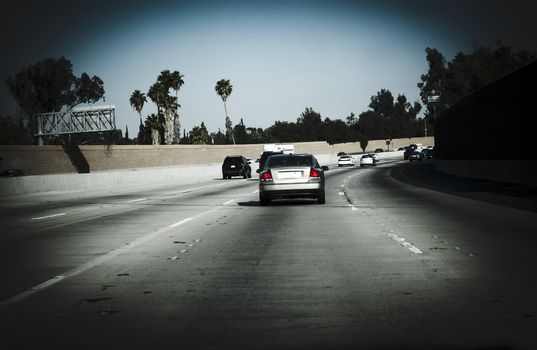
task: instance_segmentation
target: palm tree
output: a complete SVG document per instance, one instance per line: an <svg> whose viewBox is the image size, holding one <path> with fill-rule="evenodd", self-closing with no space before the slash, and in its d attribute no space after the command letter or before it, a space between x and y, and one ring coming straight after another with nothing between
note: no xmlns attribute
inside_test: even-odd
<svg viewBox="0 0 537 350"><path fill-rule="evenodd" d="M183 84L184 86L184 80L182 79L184 76L185 75L181 75L179 71L175 71L171 73L170 80L170 88L171 88L176 91L176 96L178 100L178 92L180 89Z"/></svg>
<svg viewBox="0 0 537 350"><path fill-rule="evenodd" d="M180 134L180 125L177 111L180 106L178 103L178 91L184 83L182 79L183 76L177 71L171 72L168 70L162 70L156 81L151 87L148 93L148 95L157 106L159 117L161 114L164 118L164 143L167 144L178 143L178 138ZM170 87L176 91L176 97L170 96L169 91Z"/></svg>
<svg viewBox="0 0 537 350"><path fill-rule="evenodd" d="M159 115L160 114L162 106L163 99L167 96L167 91L163 83L159 81L156 81L150 88L148 92L148 96L157 106L157 110Z"/></svg>
<svg viewBox="0 0 537 350"><path fill-rule="evenodd" d="M144 144L146 141L145 133L144 132L144 128L141 115L141 112L145 103L147 100L146 95L139 90L135 90L131 95L130 100L130 105L138 112L140 117L140 121L138 135L138 144Z"/></svg>
<svg viewBox="0 0 537 350"><path fill-rule="evenodd" d="M164 143L168 145L172 144L174 140L175 131L174 124L174 118L178 109L179 105L178 105L176 97L167 95L161 100L161 105L164 111Z"/></svg>
<svg viewBox="0 0 537 350"><path fill-rule="evenodd" d="M139 113L140 119L140 125L142 125L143 126L141 114L144 104L147 100L146 95L139 90L135 90L131 95L130 100L130 105Z"/></svg>
<svg viewBox="0 0 537 350"><path fill-rule="evenodd" d="M179 71L172 71L170 79L170 86L176 93L176 101L178 104L178 93L182 85L184 85L183 75L181 75ZM181 126L178 112L176 112L174 118L174 143L179 143L180 137L180 128ZM177 107L180 107L179 103Z"/></svg>
<svg viewBox="0 0 537 350"><path fill-rule="evenodd" d="M157 79L158 82L162 83L165 88L165 89L167 93L171 86L172 76L171 72L168 70L164 70L160 72L160 74Z"/></svg>
<svg viewBox="0 0 537 350"><path fill-rule="evenodd" d="M231 136L233 143L234 145L235 143L231 127L231 122L228 116L226 104L226 101L232 91L232 85L230 84L230 80L222 79L218 81L217 82L215 88L217 94L221 97L224 104L225 114L225 122L228 132Z"/></svg>
<svg viewBox="0 0 537 350"><path fill-rule="evenodd" d="M160 126L160 124L158 116L154 114L150 114L146 119L145 122L145 126L151 130L151 134L152 144L155 145L159 145L159 134L158 130Z"/></svg>

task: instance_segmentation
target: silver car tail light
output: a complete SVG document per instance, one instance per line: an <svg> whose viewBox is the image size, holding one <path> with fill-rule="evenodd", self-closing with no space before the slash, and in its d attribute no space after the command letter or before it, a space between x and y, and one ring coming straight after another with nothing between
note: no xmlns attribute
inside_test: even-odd
<svg viewBox="0 0 537 350"><path fill-rule="evenodd" d="M268 170L263 172L262 172L260 177L260 181L263 182L272 182L273 180L272 174L270 170Z"/></svg>
<svg viewBox="0 0 537 350"><path fill-rule="evenodd" d="M309 175L310 179L308 179L312 182L317 182L321 181L321 172L315 169L311 168L310 170L310 174Z"/></svg>

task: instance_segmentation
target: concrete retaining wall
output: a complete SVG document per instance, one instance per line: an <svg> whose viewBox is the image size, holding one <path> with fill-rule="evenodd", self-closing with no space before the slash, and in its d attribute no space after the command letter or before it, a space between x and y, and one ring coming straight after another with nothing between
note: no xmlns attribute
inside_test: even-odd
<svg viewBox="0 0 537 350"><path fill-rule="evenodd" d="M0 178L0 197L55 191L75 191L98 190L115 189L131 185L136 186L150 186L168 182L179 183L193 183L217 178L221 178L221 161L217 163L204 165L191 165L152 167L107 171L99 171L86 174L67 174L39 175L15 177L6 177ZM318 154L314 153L321 165L333 165L337 163L337 156L333 154ZM392 158L402 159L403 151L397 152L385 152L378 154L381 161ZM252 172L258 168L256 163L252 163Z"/></svg>
<svg viewBox="0 0 537 350"><path fill-rule="evenodd" d="M242 155L256 160L263 151L263 144L251 144L249 145L178 145L162 146L140 145L81 145L80 149L89 164L90 172L155 167L189 165L209 165L221 163L227 155ZM61 146L0 146L0 172L9 169L21 169L25 175L37 175L75 173L76 171ZM362 152L358 142L330 145L325 142L294 143L296 153L311 153L317 156L324 155L334 155L340 152ZM392 140L390 149L396 149L412 143L421 143L425 146L433 145L433 137L423 138L399 139ZM387 149L385 140L370 141L366 150L371 151L378 148Z"/></svg>
<svg viewBox="0 0 537 350"><path fill-rule="evenodd" d="M7 196L54 191L71 191L100 190L127 186L131 185L142 186L148 186L165 182L178 181L206 180L221 176L221 164L216 165L194 166L196 165L146 168L122 170L116 171L96 172L88 174L64 174L42 175L0 178L0 196Z"/></svg>

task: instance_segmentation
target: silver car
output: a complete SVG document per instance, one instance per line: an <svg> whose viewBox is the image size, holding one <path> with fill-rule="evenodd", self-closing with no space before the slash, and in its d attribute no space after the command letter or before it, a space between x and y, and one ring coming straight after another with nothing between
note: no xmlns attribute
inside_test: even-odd
<svg viewBox="0 0 537 350"><path fill-rule="evenodd" d="M318 204L325 204L325 180L324 171L329 169L325 166L321 167L315 157L310 154L279 154L270 156L267 160L263 169L259 174L259 201L262 206L270 204L271 200L275 199L298 198L315 198Z"/></svg>

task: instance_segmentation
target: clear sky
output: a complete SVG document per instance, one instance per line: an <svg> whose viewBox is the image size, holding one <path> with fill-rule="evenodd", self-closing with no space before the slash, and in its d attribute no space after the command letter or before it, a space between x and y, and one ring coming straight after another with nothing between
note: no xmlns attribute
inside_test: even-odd
<svg viewBox="0 0 537 350"><path fill-rule="evenodd" d="M228 100L228 111L234 125L242 118L247 126L267 128L277 120L294 121L306 107L312 107L324 117L343 119L352 112L357 115L366 110L372 95L384 87L395 95L404 93L411 102L419 100L417 85L420 75L426 73L425 47L436 47L450 59L457 51L470 52L474 42L494 46L498 38L517 49L536 49L537 24L533 17L537 8L534 1L381 1L163 1L115 1L19 0L16 4L2 5L1 39L4 44L0 65L0 112L4 115L14 113L14 105L5 86L5 79L23 67L48 57L64 56L71 60L77 75L83 72L100 77L104 81L106 104L115 104L117 126L124 131L127 124L131 138L137 134L139 117L129 104L129 96L136 88L146 93L162 69L179 70L186 81L179 93L181 125L188 131L203 121L211 132L224 128L224 111L221 99L214 91L216 81L225 78L231 81L233 92ZM143 117L156 111L156 106L149 100L143 111Z"/></svg>

